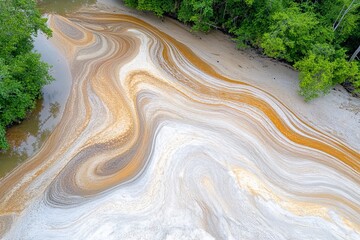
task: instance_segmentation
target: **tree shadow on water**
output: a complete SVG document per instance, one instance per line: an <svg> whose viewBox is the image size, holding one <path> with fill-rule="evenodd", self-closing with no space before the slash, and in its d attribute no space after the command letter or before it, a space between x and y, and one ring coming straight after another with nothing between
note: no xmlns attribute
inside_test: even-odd
<svg viewBox="0 0 360 240"><path fill-rule="evenodd" d="M37 152L50 135L55 125L55 120L59 115L61 107L59 103L57 102L50 103L48 107L44 106L44 100L39 100L33 112L21 123L8 129L7 133L7 137L10 147L7 151L0 151L0 179L14 168Z"/></svg>
<svg viewBox="0 0 360 240"><path fill-rule="evenodd" d="M38 2L38 6L43 13L54 13L62 15L65 14L73 12L79 9L83 6L87 6L96 3L96 0L75 0L77 1L71 0L39 0Z"/></svg>

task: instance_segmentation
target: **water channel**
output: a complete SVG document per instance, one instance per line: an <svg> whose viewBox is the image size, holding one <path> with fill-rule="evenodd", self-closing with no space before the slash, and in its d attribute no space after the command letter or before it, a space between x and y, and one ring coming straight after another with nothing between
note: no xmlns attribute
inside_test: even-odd
<svg viewBox="0 0 360 240"><path fill-rule="evenodd" d="M43 88L43 98L37 102L36 107L23 122L8 129L7 133L7 137L10 147L7 151L0 151L0 179L21 163L32 156L39 150L61 118L71 86L71 74L65 58L53 44L50 39L47 39L41 32L34 40L35 50L41 54L43 60L52 66L50 73L54 77L54 81ZM74 12L83 6L87 6L95 3L95 0L80 1L64 0L43 0L38 2L38 5L43 14L55 13L60 15Z"/></svg>

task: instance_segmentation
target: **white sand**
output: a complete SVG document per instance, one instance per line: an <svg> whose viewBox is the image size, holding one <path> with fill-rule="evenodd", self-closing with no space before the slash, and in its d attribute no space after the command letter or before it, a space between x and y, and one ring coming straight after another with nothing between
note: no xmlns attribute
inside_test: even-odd
<svg viewBox="0 0 360 240"><path fill-rule="evenodd" d="M232 41L230 37L218 31L213 31L207 34L196 32L191 32L188 27L170 18L165 18L161 19L149 13L145 13L125 7L123 4L116 0L99 0L97 6L101 10L117 13L121 13L135 16L155 26L189 47L198 55L214 66L217 70L225 75L238 80L247 82L260 88L275 96L298 116L305 121L318 129L331 134L358 150L360 150L360 99L352 97L343 87L338 86L327 95L319 98L308 103L305 103L302 97L298 95L298 73L290 66L260 55L250 50L236 50L236 44Z"/></svg>
<svg viewBox="0 0 360 240"><path fill-rule="evenodd" d="M148 34L153 30L129 24L121 26L121 18L103 22L105 14L100 16L87 12L74 15L71 20L55 15L50 16L49 23L53 30L54 39L64 51L72 68L73 84L62 120L44 145L36 155L0 182L0 214L0 239L258 239L359 239L360 227L358 213L360 185L359 174L341 161L356 162L357 156L347 149L339 148L344 157L334 151L322 151L325 144L331 150L338 149L338 145L320 133L313 134L314 148L291 141L286 133L299 131L311 135L313 131L300 122L274 99L252 87L224 83L191 66L175 50L169 57L180 70L176 79L162 68L163 55L157 55L161 46L177 47L172 40L161 42L161 34ZM188 45L225 75L257 85L275 95L302 118L341 137L354 146L359 142L350 134L357 130L355 113L340 108L346 97L345 93L336 93L307 105L296 93L296 72L285 66L260 57L255 54L237 51L227 37L217 32L207 35L190 33L183 25L168 19L163 22L155 17L139 16ZM256 109L256 98L268 101L290 130L282 134L272 121L271 115ZM232 95L253 96L254 103L238 104L235 97L228 100L219 91ZM115 8L110 0L100 8L112 12ZM190 84L198 81L208 83L208 88ZM347 121L340 125L340 112ZM238 87L235 91L229 90L230 86ZM316 143L324 143L319 148Z"/></svg>

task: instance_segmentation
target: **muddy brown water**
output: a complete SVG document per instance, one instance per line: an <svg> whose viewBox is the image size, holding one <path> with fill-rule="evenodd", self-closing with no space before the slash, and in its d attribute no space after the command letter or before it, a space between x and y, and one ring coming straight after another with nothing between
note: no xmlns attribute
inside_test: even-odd
<svg viewBox="0 0 360 240"><path fill-rule="evenodd" d="M42 60L52 65L51 74L55 80L50 84L43 88L43 98L37 102L35 110L20 124L12 127L7 131L7 136L10 146L9 150L0 152L0 179L20 164L33 155L38 151L49 136L61 118L67 98L69 94L71 83L71 75L66 60L50 41L44 35L40 34L34 40L35 50L42 55ZM97 2L93 0L76 1L66 0L44 0L38 2L39 7L44 14L51 13L64 14L72 12L77 10L84 5L89 5Z"/></svg>

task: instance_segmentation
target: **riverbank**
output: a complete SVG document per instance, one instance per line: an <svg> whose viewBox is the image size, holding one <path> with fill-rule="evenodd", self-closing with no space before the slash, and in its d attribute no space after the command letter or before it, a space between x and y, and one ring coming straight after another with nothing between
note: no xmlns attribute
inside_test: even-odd
<svg viewBox="0 0 360 240"><path fill-rule="evenodd" d="M10 146L8 150L0 151L0 179L16 167L34 155L42 146L61 119L70 90L71 84L71 74L66 60L59 50L52 44L51 40L47 39L43 34L39 34L34 40L34 50L41 54L41 60L51 65L50 73L54 79L50 84L46 85L42 88L42 99L37 101L36 108L22 122L7 129L6 137Z"/></svg>
<svg viewBox="0 0 360 240"><path fill-rule="evenodd" d="M360 152L360 99L354 97L341 86L337 86L327 95L306 103L301 96L298 95L298 73L291 66L260 55L251 50L236 50L236 44L232 41L230 37L219 31L212 31L207 34L199 32L191 32L190 28L168 17L159 18L149 13L144 13L127 7L115 0L99 0L96 6L100 11L128 14L140 18L161 30L167 33L179 41L190 47L192 51L212 65L218 71L228 77L249 83L262 89L274 96L292 110L296 115L316 128L334 136L345 142Z"/></svg>
<svg viewBox="0 0 360 240"><path fill-rule="evenodd" d="M238 239L358 239L360 231L359 212L359 187L360 153L349 147L350 138L340 141L331 134L325 134L310 127L306 118L312 117L319 122L309 124L321 130L322 124L331 124L330 119L320 120L310 111L305 111L301 104L308 107L297 94L288 90L297 83L285 80L296 79L296 72L284 65L262 58L251 52L236 51L232 42L223 35L216 32L204 35L189 32L187 28L172 20L158 18L121 7L114 1L102 1L96 6L62 16L49 14L49 25L53 31L52 41L66 58L72 78L71 88L61 120L38 152L30 159L0 180L0 238L7 239L59 238L72 239L102 239L106 238L137 239ZM350 127L344 126L345 132L351 132Z"/></svg>

